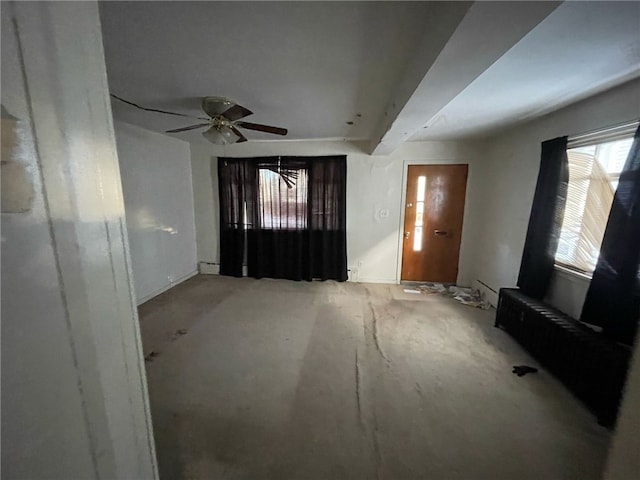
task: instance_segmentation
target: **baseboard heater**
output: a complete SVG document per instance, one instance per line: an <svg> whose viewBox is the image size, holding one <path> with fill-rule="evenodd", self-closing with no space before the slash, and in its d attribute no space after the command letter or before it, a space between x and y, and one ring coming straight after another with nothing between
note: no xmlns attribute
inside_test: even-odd
<svg viewBox="0 0 640 480"><path fill-rule="evenodd" d="M631 351L630 347L612 342L593 330L541 301L530 298L517 289L500 289L495 325L507 331L549 371L561 381L596 415L601 425L614 426L627 373Z"/></svg>

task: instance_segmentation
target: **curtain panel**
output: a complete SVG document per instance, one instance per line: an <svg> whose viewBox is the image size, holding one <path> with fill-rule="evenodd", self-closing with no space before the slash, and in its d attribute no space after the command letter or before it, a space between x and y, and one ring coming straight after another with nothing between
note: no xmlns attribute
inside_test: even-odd
<svg viewBox="0 0 640 480"><path fill-rule="evenodd" d="M257 223L257 177L258 171L255 164L236 159L220 158L218 164L220 218L220 274L230 276L241 277L243 273L243 267L247 242L247 230Z"/></svg>
<svg viewBox="0 0 640 480"><path fill-rule="evenodd" d="M631 345L635 337L640 317L640 126L635 134L634 141L619 179L619 183L615 193L603 239L597 264L590 284L582 311L581 321L602 326L604 334L614 340Z"/></svg>
<svg viewBox="0 0 640 480"><path fill-rule="evenodd" d="M542 299L548 290L555 262L555 256L560 237L569 181L569 174L567 154L567 136L543 142L542 146L540 167L531 212L517 284L524 293L536 299Z"/></svg>
<svg viewBox="0 0 640 480"><path fill-rule="evenodd" d="M327 157L265 157L241 159L219 158L221 266L220 273L224 275L241 276L243 263L246 262L248 275L257 278L267 277L297 280L328 279L343 281L347 280L346 239L346 156L331 156Z"/></svg>

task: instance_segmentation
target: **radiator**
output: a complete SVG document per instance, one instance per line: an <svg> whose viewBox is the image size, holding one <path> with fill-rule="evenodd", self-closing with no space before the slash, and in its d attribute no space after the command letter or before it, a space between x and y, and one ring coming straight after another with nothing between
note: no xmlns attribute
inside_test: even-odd
<svg viewBox="0 0 640 480"><path fill-rule="evenodd" d="M583 402L597 417L600 424L607 426L614 426L630 359L630 347L612 342L596 332L545 303L526 296L517 289L508 289L504 288L500 290L495 325L507 331L549 371L553 374Z"/></svg>

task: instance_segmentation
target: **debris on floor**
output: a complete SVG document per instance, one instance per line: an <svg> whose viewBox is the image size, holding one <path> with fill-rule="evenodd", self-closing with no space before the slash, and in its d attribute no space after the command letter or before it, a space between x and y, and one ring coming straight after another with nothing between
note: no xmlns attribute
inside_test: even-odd
<svg viewBox="0 0 640 480"><path fill-rule="evenodd" d="M450 286L449 291L453 294L453 298L459 302L463 304L477 308L486 309L490 308L490 304L482 299L479 291L471 288L466 288L454 286Z"/></svg>
<svg viewBox="0 0 640 480"><path fill-rule="evenodd" d="M490 308L491 305L487 301L483 300L479 291L471 288L464 287L460 287L453 285L448 287L441 283L433 282L429 282L419 286L422 292L426 294L439 294L448 296L463 304L477 308L486 309Z"/></svg>
<svg viewBox="0 0 640 480"><path fill-rule="evenodd" d="M156 357L160 354L157 352L152 350L145 358L144 360L147 362L150 362L154 360L152 359Z"/></svg>
<svg viewBox="0 0 640 480"><path fill-rule="evenodd" d="M187 329L178 329L172 336L171 341L174 341L181 336L187 334Z"/></svg>
<svg viewBox="0 0 640 480"><path fill-rule="evenodd" d="M446 293L448 289L447 288L446 286L440 283L427 283L422 285L421 284L420 288L424 293L431 294L442 294Z"/></svg>
<svg viewBox="0 0 640 480"><path fill-rule="evenodd" d="M512 373L516 374L520 377L525 375L529 373L534 373L539 372L537 368L525 365L518 365L513 367Z"/></svg>
<svg viewBox="0 0 640 480"><path fill-rule="evenodd" d="M406 293L419 294L421 293L421 291L417 289L411 288L405 288L403 291Z"/></svg>

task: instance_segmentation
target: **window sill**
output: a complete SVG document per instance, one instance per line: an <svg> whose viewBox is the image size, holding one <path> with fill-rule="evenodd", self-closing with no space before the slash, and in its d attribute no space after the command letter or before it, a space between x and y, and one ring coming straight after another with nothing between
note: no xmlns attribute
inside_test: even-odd
<svg viewBox="0 0 640 480"><path fill-rule="evenodd" d="M576 281L584 283L590 282L592 278L592 275L578 272L557 264L555 264L554 269L557 274L568 279L572 281Z"/></svg>

